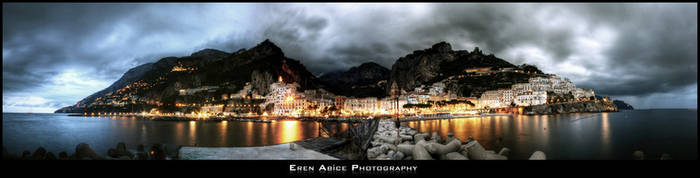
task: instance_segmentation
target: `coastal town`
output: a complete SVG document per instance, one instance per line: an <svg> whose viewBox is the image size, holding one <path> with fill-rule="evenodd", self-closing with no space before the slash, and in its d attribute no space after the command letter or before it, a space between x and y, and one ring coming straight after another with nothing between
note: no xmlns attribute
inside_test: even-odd
<svg viewBox="0 0 700 178"><path fill-rule="evenodd" d="M167 116L191 118L223 118L227 117L246 118L273 118L277 117L292 118L321 118L338 117L347 118L372 116L377 117L398 116L409 118L441 118L474 116L491 113L504 113L529 114L522 108L554 104L588 102L598 102L611 103L610 99L604 97L599 101L592 89L579 88L567 78L563 78L553 74L531 74L527 71L530 76L527 83L514 83L511 87L484 91L480 97L461 97L445 89L444 82L436 82L429 86L424 85L408 90L398 88L395 82L390 85L391 95L383 98L373 97L351 97L336 95L323 89L314 89L299 91L300 86L295 82L285 82L282 76L278 76L277 82L270 84L265 96L252 89L249 81L238 93L222 92L222 86L203 86L195 88L178 88L174 111L165 111L159 108L165 104L161 101L141 98L134 93L150 87L146 82L138 81L98 98L90 106L104 106L123 109L119 112L84 112L83 115L122 115ZM457 78L492 75L499 73L526 73L526 71L515 68L500 68L485 67L465 69L463 75L451 76ZM196 68L178 65L172 68L171 72L182 72L195 71ZM148 108L133 106L139 103L152 106ZM384 79L377 84L386 83ZM159 80L165 80L162 76Z"/></svg>

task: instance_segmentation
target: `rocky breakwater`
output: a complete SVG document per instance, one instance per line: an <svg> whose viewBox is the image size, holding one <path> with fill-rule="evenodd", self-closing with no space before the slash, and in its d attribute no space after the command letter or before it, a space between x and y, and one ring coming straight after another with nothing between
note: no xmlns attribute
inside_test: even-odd
<svg viewBox="0 0 700 178"><path fill-rule="evenodd" d="M396 128L395 123L391 121L381 121L377 131L371 143L371 147L367 151L367 157L371 160L507 160L510 149L506 148L502 148L498 153L492 150L487 150L470 136L468 140L464 142L457 138L450 132L446 138L442 138L435 131L431 134L425 133L420 133L416 130L412 128L403 126ZM540 151L536 151L530 159L545 159L544 153Z"/></svg>
<svg viewBox="0 0 700 178"><path fill-rule="evenodd" d="M21 156L8 153L7 149L3 145L3 160L172 160L177 158L179 148L174 150L169 146L161 144L153 144L148 151L145 151L145 146L142 144L138 145L136 150L130 150L126 148L126 144L122 142L117 144L116 148L110 148L107 152L106 156L99 154L95 151L86 143L81 143L76 146L74 154L69 155L65 152L60 152L57 157L53 152L47 152L46 148L40 147L33 153L26 149Z"/></svg>
<svg viewBox="0 0 700 178"><path fill-rule="evenodd" d="M592 101L587 101L583 102L578 102L555 104L549 104L543 105L529 106L524 108L524 114L557 114L568 113L591 112L618 112L618 108L612 102Z"/></svg>

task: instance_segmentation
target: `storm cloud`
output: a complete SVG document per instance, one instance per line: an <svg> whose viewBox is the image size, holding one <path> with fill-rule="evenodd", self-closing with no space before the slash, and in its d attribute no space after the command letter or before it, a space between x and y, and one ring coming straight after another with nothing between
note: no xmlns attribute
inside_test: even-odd
<svg viewBox="0 0 700 178"><path fill-rule="evenodd" d="M108 86L130 68L168 56L184 56L205 48L213 48L229 52L251 47L267 38L281 47L287 56L301 61L312 73L320 75L372 61L389 68L400 57L442 41L450 42L455 50L471 50L475 47L515 64L534 64L547 73L553 73L569 78L580 87L591 88L598 94L624 99L637 108L678 107L697 108L697 4L493 4L464 3L460 4L346 4L342 3L324 4L212 4L178 3L158 4L147 3L131 4L32 4L3 3L3 110L23 111L30 107L49 108L73 104L84 97ZM30 97L36 102L17 102ZM662 106L653 103L668 103Z"/></svg>

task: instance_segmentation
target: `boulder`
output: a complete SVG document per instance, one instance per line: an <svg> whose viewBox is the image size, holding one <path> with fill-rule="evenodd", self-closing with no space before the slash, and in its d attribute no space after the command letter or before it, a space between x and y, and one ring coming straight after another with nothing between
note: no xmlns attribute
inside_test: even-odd
<svg viewBox="0 0 700 178"><path fill-rule="evenodd" d="M397 137L393 136L394 137L390 136L377 136L377 139L382 142L392 144L396 144L400 143L400 140L397 139Z"/></svg>
<svg viewBox="0 0 700 178"><path fill-rule="evenodd" d="M402 159L405 160L413 160L413 157L411 156L406 156Z"/></svg>
<svg viewBox="0 0 700 178"><path fill-rule="evenodd" d="M135 155L135 160L148 160L148 154L145 152L137 152Z"/></svg>
<svg viewBox="0 0 700 178"><path fill-rule="evenodd" d="M663 153L660 159L661 160L671 160L672 159L671 155L667 153Z"/></svg>
<svg viewBox="0 0 700 178"><path fill-rule="evenodd" d="M143 144L139 144L137 147L137 151L144 152L145 150L144 151L145 147Z"/></svg>
<svg viewBox="0 0 700 178"><path fill-rule="evenodd" d="M166 158L167 156L165 151L161 144L155 144L151 147L150 152L150 159L153 160L166 160Z"/></svg>
<svg viewBox="0 0 700 178"><path fill-rule="evenodd" d="M405 156L402 152L398 151L396 152L391 156L392 158L392 160L402 160Z"/></svg>
<svg viewBox="0 0 700 178"><path fill-rule="evenodd" d="M460 150L461 143L462 142L457 139L455 139L451 142L445 145L437 143L432 143L428 144L426 148L429 153L437 155L441 155L449 153L458 151L459 148Z"/></svg>
<svg viewBox="0 0 700 178"><path fill-rule="evenodd" d="M421 133L419 134L415 134L414 137L414 142L416 142L416 143L422 140L426 140L425 138L429 135L425 133Z"/></svg>
<svg viewBox="0 0 700 178"><path fill-rule="evenodd" d="M132 160L132 158L127 156L123 156L116 158L116 160Z"/></svg>
<svg viewBox="0 0 700 178"><path fill-rule="evenodd" d="M398 151L403 153L403 154L408 156L412 155L413 151L413 150L415 146L410 144L400 144L396 146Z"/></svg>
<svg viewBox="0 0 700 178"><path fill-rule="evenodd" d="M443 143L443 141L441 137L439 136L437 132L433 132L431 138L431 140L435 140L435 142L439 143Z"/></svg>
<svg viewBox="0 0 700 178"><path fill-rule="evenodd" d="M546 160L546 156L544 152L540 151L535 151L529 158L529 160Z"/></svg>
<svg viewBox="0 0 700 178"><path fill-rule="evenodd" d="M474 140L462 146L464 148L461 148L468 151L468 155L467 155L470 160L487 160L489 154L486 151L478 142L479 141Z"/></svg>
<svg viewBox="0 0 700 178"><path fill-rule="evenodd" d="M635 160L644 160L644 156L645 157L643 152L640 150L638 150L634 152L633 155Z"/></svg>
<svg viewBox="0 0 700 178"><path fill-rule="evenodd" d="M509 155L510 151L511 150L505 147L501 149L498 154L504 156L508 157L507 156Z"/></svg>
<svg viewBox="0 0 700 178"><path fill-rule="evenodd" d="M374 159L376 160L391 160L392 158L385 154L381 154Z"/></svg>
<svg viewBox="0 0 700 178"><path fill-rule="evenodd" d="M47 152L45 159L46 160L58 160L56 156L51 152Z"/></svg>
<svg viewBox="0 0 700 178"><path fill-rule="evenodd" d="M409 141L413 140L413 136L409 135L400 135L401 140L402 142L405 141Z"/></svg>
<svg viewBox="0 0 700 178"><path fill-rule="evenodd" d="M507 157L497 154L488 154L486 158L486 160L508 160Z"/></svg>
<svg viewBox="0 0 700 178"><path fill-rule="evenodd" d="M30 159L31 157L31 152L28 150L24 150L26 151L23 151L22 155L22 159Z"/></svg>
<svg viewBox="0 0 700 178"><path fill-rule="evenodd" d="M381 145L383 146L375 147L371 148L367 150L367 157L371 159L378 157L379 155L387 153L389 149L389 147L387 146Z"/></svg>
<svg viewBox="0 0 700 178"><path fill-rule="evenodd" d="M76 146L75 157L78 159L87 159L85 158L92 160L102 160L106 159L102 156L98 154L86 143L81 143Z"/></svg>
<svg viewBox="0 0 700 178"><path fill-rule="evenodd" d="M69 158L67 153L65 152L60 152L58 158L60 160L68 160Z"/></svg>
<svg viewBox="0 0 700 178"><path fill-rule="evenodd" d="M125 143L121 142L119 142L116 147L116 150L120 152L127 152L126 146Z"/></svg>
<svg viewBox="0 0 700 178"><path fill-rule="evenodd" d="M135 155L126 148L126 144L122 142L119 142L116 147L116 149L109 149L108 152L109 157L118 158L125 156L130 158L128 159L133 159Z"/></svg>
<svg viewBox="0 0 700 178"><path fill-rule="evenodd" d="M445 154L440 157L441 160L469 160L468 158L461 154L457 152L452 152Z"/></svg>
<svg viewBox="0 0 700 178"><path fill-rule="evenodd" d="M45 148L41 147L40 147L31 155L31 159L36 160L44 160L45 156L46 156L46 152L47 152Z"/></svg>
<svg viewBox="0 0 700 178"><path fill-rule="evenodd" d="M447 138L445 139L445 143L450 143L455 137L454 138L454 133L451 132L447 134Z"/></svg>
<svg viewBox="0 0 700 178"><path fill-rule="evenodd" d="M412 155L414 158L414 160L433 160L433 159L430 154L425 148L425 146L427 143L423 140L419 141L418 141L414 147L412 154Z"/></svg>

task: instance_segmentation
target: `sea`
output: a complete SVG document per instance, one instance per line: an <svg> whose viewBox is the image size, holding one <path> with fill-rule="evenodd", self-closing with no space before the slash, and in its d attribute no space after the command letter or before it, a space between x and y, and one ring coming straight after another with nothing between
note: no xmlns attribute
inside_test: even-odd
<svg viewBox="0 0 700 178"><path fill-rule="evenodd" d="M427 133L436 132L443 137L451 133L456 137L463 141L471 137L476 140L488 150L500 151L503 147L510 149L509 160L526 160L534 151L543 151L549 160L634 160L633 152L639 150L645 152L645 159L659 159L662 154L669 154L673 160L697 160L697 109L651 109L649 110L632 110L617 112L560 114L554 115L505 115L403 122L405 125ZM158 121L138 119L131 117L87 117L56 113L49 114L3 113L3 146L11 153L19 155L25 150L33 152L40 146L55 154L63 151L73 154L78 143L88 143L97 153L105 154L109 148L114 148L120 142L126 143L128 149L135 149L138 144L151 145L156 143L183 146L232 147L264 146L291 142L327 135L322 132L320 123L311 121L279 120L269 123L230 121ZM332 126L332 130L336 132L347 129L348 124L337 124Z"/></svg>

